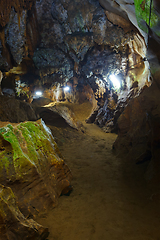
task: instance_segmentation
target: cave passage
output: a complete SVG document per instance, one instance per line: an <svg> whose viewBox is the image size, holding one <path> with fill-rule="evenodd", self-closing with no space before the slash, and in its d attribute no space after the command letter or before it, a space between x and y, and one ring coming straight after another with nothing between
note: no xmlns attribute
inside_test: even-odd
<svg viewBox="0 0 160 240"><path fill-rule="evenodd" d="M160 34L159 30L160 22L160 7L157 0L27 0L23 1L17 0L2 0L0 14L0 189L0 240L21 239L78 240L160 240L159 218L160 214L160 164L159 160L160 152L160 63ZM37 224L33 219L42 225Z"/></svg>
<svg viewBox="0 0 160 240"><path fill-rule="evenodd" d="M121 239L126 240L152 240L159 239L160 234L159 223L159 215L160 211L158 203L154 195L152 195L143 176L146 163L136 165L129 159L121 159L114 154L112 150L112 145L118 135L111 133L104 133L99 127L94 124L86 124L84 121L89 109L88 103L74 105L72 103L70 106L77 116L84 124L86 130L85 134L69 127L63 127L49 126L56 139L61 152L66 162L72 171L73 177L72 183L73 189L69 196L62 195L59 199L59 203L57 207L49 210L47 214L43 213L35 220L44 226L49 227L50 233L48 240L83 240L99 240L108 239L117 240Z"/></svg>

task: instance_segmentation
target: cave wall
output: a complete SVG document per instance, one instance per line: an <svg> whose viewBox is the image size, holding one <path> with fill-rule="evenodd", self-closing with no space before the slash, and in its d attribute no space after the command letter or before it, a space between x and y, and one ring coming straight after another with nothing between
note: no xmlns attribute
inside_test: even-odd
<svg viewBox="0 0 160 240"><path fill-rule="evenodd" d="M158 30L160 21L159 16L159 4L157 4L157 1L152 1L151 10L150 22L149 23L150 1L135 1L135 6L137 21L140 28L148 34L147 41L147 47L148 47L146 55L148 57L149 67L150 73L151 71L152 83L149 88L144 87L140 95L133 99L127 104L122 113L119 117L117 122L118 126L118 137L115 142L113 147L116 153L127 157L127 159L133 162L138 165L142 164L146 169L144 174L145 178L157 194L159 194L160 171L159 156L159 119L160 121L159 115L160 113L159 108L160 104L159 100L160 86L160 67L159 62L160 58L159 51L160 43Z"/></svg>
<svg viewBox="0 0 160 240"><path fill-rule="evenodd" d="M123 16L107 11L96 0L88 1L75 1L71 0L61 1L44 1L30 1L15 5L13 1L9 6L10 7L2 9L1 18L3 15L3 11L7 11L7 16L1 23L1 39L0 44L1 48L0 67L2 71L10 76L11 72L15 77L16 86L16 95L22 99L31 101L37 89L41 89L44 96L55 101L60 101L66 99L72 102L88 99L93 99L94 95L97 99L102 98L106 88L111 88L110 84L109 75L113 73L121 75L122 89L126 88L130 89L134 81L138 78L139 86L142 87L148 80L147 62L142 61L145 55L146 49L144 39L131 22ZM63 85L69 85L71 89L70 94L66 93L63 89ZM136 70L132 67L137 63Z"/></svg>
<svg viewBox="0 0 160 240"><path fill-rule="evenodd" d="M38 37L38 30L37 26L34 5L35 1L1 1L0 22L0 60L1 70L5 71L10 69L14 66L16 66L20 64L24 58L28 57L28 55L33 54L33 49L37 43Z"/></svg>

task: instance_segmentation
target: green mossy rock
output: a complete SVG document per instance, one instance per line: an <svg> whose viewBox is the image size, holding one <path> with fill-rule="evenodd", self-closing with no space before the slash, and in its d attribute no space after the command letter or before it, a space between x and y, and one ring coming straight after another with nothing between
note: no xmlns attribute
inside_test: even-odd
<svg viewBox="0 0 160 240"><path fill-rule="evenodd" d="M149 23L150 9L150 0L134 0L135 7L135 11L138 24L141 29L147 33L148 33L148 29L147 26L148 25L150 25L151 28L159 37L160 35L160 30L158 26L158 24L160 21L160 15L155 9L152 0L151 13L150 24ZM145 22L146 22L148 24L146 25Z"/></svg>
<svg viewBox="0 0 160 240"><path fill-rule="evenodd" d="M72 177L69 169L63 160L49 128L44 123L41 119L36 122L25 122L18 124L9 124L1 128L0 129L0 180L3 184L11 187L18 199L19 205L21 210L23 209L26 214L30 213L35 214L39 213L41 210L45 210L49 205L55 205L59 196L64 190L70 186L70 181Z"/></svg>

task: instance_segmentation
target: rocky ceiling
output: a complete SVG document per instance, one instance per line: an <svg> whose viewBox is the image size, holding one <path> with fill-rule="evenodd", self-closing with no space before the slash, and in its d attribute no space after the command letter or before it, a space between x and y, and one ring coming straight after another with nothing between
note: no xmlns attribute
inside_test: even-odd
<svg viewBox="0 0 160 240"><path fill-rule="evenodd" d="M60 100L66 98L62 86L69 85L73 93L67 96L70 101L80 101L76 90L80 91L84 86L88 86L95 95L97 99L102 96L106 89L111 90L114 86L110 79L111 74L119 75L121 83L121 89L130 89L136 77L140 87L141 87L149 80L148 63L141 60L146 56L146 47L143 37L137 28L130 21L135 22L134 6L133 1L126 2L120 1L99 1L95 0L81 1L74 1L70 0L62 1L44 1L10 1L4 4L1 10L0 59L0 68L3 73L2 88L3 93L11 93L17 97L31 101L34 96L36 89L42 90L44 95L52 100Z"/></svg>

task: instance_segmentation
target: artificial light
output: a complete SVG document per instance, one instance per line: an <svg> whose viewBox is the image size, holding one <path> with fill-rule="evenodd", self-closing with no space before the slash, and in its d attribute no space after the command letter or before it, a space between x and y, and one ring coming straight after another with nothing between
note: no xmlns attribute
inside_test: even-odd
<svg viewBox="0 0 160 240"><path fill-rule="evenodd" d="M42 92L40 91L36 91L35 95L36 93L36 96L42 96Z"/></svg>
<svg viewBox="0 0 160 240"><path fill-rule="evenodd" d="M109 77L112 82L115 89L119 89L121 85L119 79L117 77L117 75L116 77L113 73L112 75L109 76L111 77Z"/></svg>
<svg viewBox="0 0 160 240"><path fill-rule="evenodd" d="M69 86L65 86L64 89L65 92L67 92L71 89L70 88Z"/></svg>

